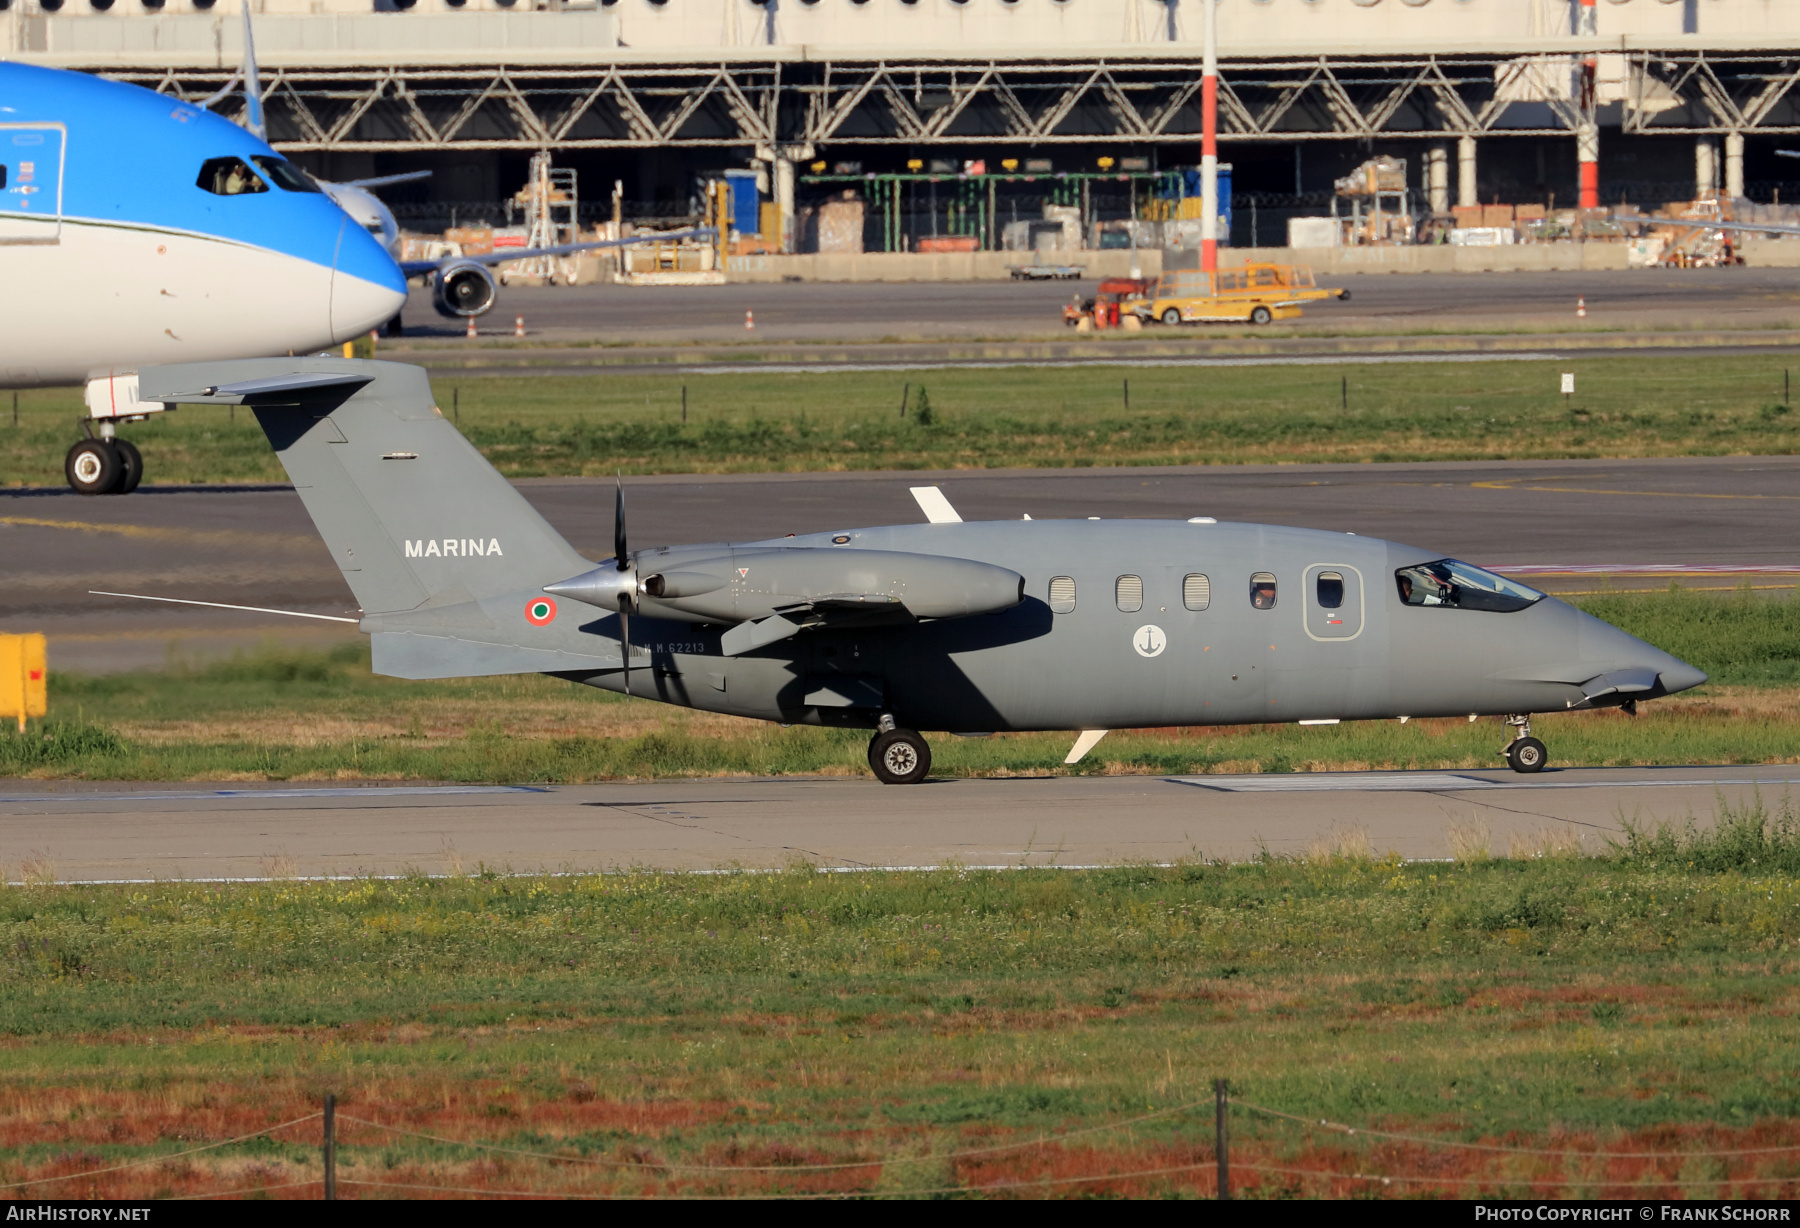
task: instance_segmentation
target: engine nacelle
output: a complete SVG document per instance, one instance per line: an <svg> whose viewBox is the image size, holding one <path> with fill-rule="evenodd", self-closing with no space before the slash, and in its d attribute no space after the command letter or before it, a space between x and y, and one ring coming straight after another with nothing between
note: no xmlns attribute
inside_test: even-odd
<svg viewBox="0 0 1800 1228"><path fill-rule="evenodd" d="M439 268L432 276L433 306L440 315L451 318L464 318L482 315L493 307L497 294L497 285L494 275L486 266L473 261L448 263Z"/></svg>
<svg viewBox="0 0 1800 1228"><path fill-rule="evenodd" d="M644 615L684 621L736 624L803 607L877 621L954 618L1002 611L1018 604L1023 596L1024 578L1010 569L966 559L901 552L807 548L749 548L720 553L672 555L657 551L657 564L640 555L634 567L621 572L610 559L589 573L546 587L547 592L617 611L623 597Z"/></svg>

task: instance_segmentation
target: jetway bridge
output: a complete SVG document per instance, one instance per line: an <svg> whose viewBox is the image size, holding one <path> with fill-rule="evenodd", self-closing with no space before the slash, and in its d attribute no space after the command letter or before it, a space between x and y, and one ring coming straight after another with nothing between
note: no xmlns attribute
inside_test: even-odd
<svg viewBox="0 0 1800 1228"><path fill-rule="evenodd" d="M1199 4L1194 0L614 0L584 5L542 0L538 11L519 11L520 0L257 0L256 28L269 133L277 147L297 154L364 155L614 151L763 161L790 175L795 162L869 157L889 169L911 152L953 159L1059 147L1117 155L1181 150L1163 162L1190 161L1201 130ZM1789 0L1221 0L1220 140L1230 146L1339 144L1343 150L1442 143L1414 165L1456 161L1460 202L1475 202L1478 142L1525 137L1557 149L1621 137L1690 137L1697 179L1742 194L1745 139L1800 135L1800 7ZM193 101L213 95L230 81L243 53L237 12L214 12L211 0L90 0L13 0L0 22L16 58L103 73Z"/></svg>

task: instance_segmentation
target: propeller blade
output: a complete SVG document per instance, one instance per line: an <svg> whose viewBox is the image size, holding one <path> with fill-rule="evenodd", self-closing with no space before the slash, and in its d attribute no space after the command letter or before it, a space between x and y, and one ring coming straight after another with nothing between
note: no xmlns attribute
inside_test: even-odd
<svg viewBox="0 0 1800 1228"><path fill-rule="evenodd" d="M625 517L625 504L622 485L622 476L616 474L615 528L614 539L616 570L622 574L630 569ZM631 658L630 613L635 600L631 594L620 597L619 608L625 693L629 697L631 693Z"/></svg>
<svg viewBox="0 0 1800 1228"><path fill-rule="evenodd" d="M631 674L630 601L626 599L620 602L620 618L625 695L631 697Z"/></svg>
<svg viewBox="0 0 1800 1228"><path fill-rule="evenodd" d="M622 487L622 480L616 479L615 529L614 538L616 567L621 571L625 570L628 564L627 538L625 520L625 504Z"/></svg>

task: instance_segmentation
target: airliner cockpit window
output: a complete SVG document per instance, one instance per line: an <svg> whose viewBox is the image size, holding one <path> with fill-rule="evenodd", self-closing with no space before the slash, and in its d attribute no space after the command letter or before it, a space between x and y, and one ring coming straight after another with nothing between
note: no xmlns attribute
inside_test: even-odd
<svg viewBox="0 0 1800 1228"><path fill-rule="evenodd" d="M1541 599L1543 594L1490 572L1453 559L1444 559L1397 570L1396 579L1400 598L1404 604L1497 612L1511 612L1524 609Z"/></svg>
<svg viewBox="0 0 1800 1228"><path fill-rule="evenodd" d="M286 191L320 193L321 189L301 170L285 160L269 156L255 155L251 160L266 173L276 186Z"/></svg>
<svg viewBox="0 0 1800 1228"><path fill-rule="evenodd" d="M196 185L210 193L227 196L268 192L268 186L240 157L221 157L207 160L202 164Z"/></svg>

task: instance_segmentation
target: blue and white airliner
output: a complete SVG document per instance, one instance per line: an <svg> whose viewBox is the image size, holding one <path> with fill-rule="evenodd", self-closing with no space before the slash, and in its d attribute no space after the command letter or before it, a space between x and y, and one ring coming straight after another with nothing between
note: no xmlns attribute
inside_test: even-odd
<svg viewBox="0 0 1800 1228"><path fill-rule="evenodd" d="M136 399L139 366L315 352L366 334L399 316L411 276L430 276L437 310L449 316L479 316L494 303L493 265L534 255L558 255L620 244L616 240L401 265L395 258L391 219L373 227L347 214L336 199L263 140L253 52L246 65L249 130L193 103L82 73L0 62L0 282L14 291L15 307L0 334L0 389L85 384L87 438L71 447L64 469L70 485L84 494L127 493L142 479L142 458L116 427L167 408ZM623 243L712 235L710 229L629 239ZM341 194L365 185L328 185Z"/></svg>
<svg viewBox="0 0 1800 1228"><path fill-rule="evenodd" d="M89 407L102 436L70 451L69 478L78 490L128 490L142 473L133 448L110 444L115 422L140 415L131 374L141 365L316 351L369 332L400 312L407 281L382 243L264 141L220 116L152 91L73 72L0 62L0 275L16 296L0 347L0 386L12 388L87 383Z"/></svg>

